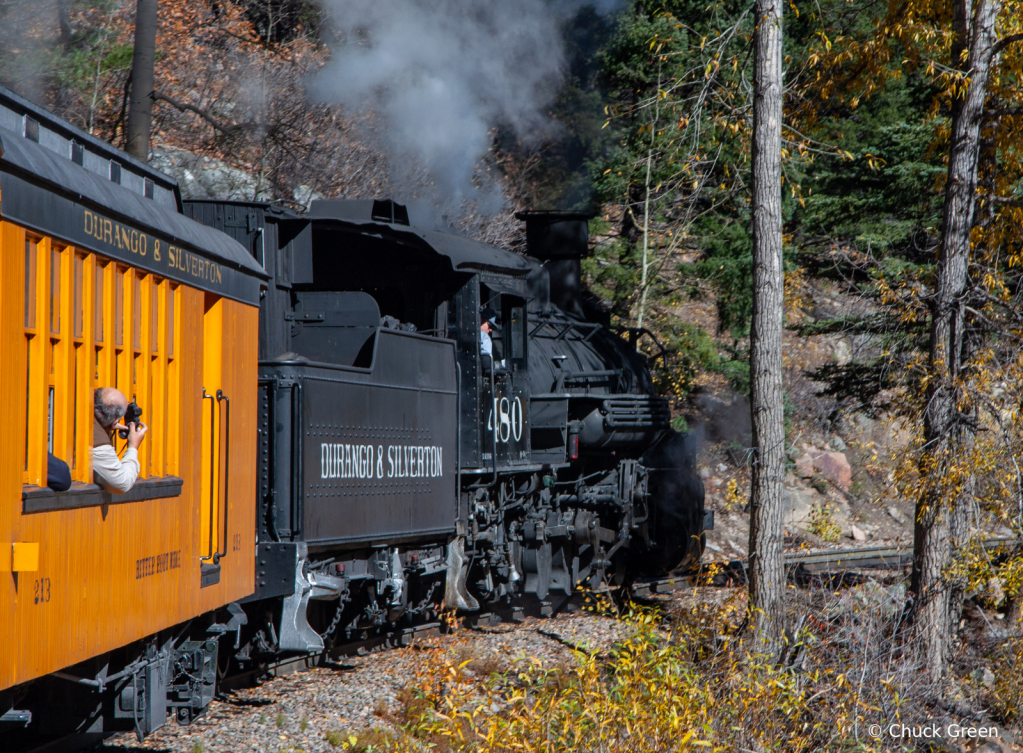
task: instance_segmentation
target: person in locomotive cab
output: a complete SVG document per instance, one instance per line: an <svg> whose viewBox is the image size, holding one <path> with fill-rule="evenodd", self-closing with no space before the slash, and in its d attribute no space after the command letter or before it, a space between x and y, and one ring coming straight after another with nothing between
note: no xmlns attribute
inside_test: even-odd
<svg viewBox="0 0 1023 753"><path fill-rule="evenodd" d="M489 307L483 307L480 312L481 322L480 326L481 354L493 357L492 333L496 330L496 312Z"/></svg>
<svg viewBox="0 0 1023 753"><path fill-rule="evenodd" d="M103 387L94 391L94 435L92 455L92 462L95 482L111 494L124 494L133 487L140 472L140 464L138 460L138 448L148 430L147 426L136 420L130 421L127 426L119 423L125 415L128 405L125 395L115 388ZM123 457L119 458L112 441L112 435L115 430L126 432L127 444Z"/></svg>
<svg viewBox="0 0 1023 753"><path fill-rule="evenodd" d="M496 373L504 373L505 360L494 361L492 335L497 327L496 313L492 308L486 306L481 309L480 342L480 353L484 371L488 372L493 368Z"/></svg>

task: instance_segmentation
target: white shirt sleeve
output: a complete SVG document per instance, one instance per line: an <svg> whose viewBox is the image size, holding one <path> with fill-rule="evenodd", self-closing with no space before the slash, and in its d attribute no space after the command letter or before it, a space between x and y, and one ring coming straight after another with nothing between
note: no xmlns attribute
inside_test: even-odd
<svg viewBox="0 0 1023 753"><path fill-rule="evenodd" d="M492 356L492 340L489 334L481 330L480 329L481 341L481 356L483 354Z"/></svg>
<svg viewBox="0 0 1023 753"><path fill-rule="evenodd" d="M92 448L92 463L95 482L109 492L113 494L124 494L132 488L140 472L137 450L130 448L125 451L123 458L118 458L115 448L107 445Z"/></svg>

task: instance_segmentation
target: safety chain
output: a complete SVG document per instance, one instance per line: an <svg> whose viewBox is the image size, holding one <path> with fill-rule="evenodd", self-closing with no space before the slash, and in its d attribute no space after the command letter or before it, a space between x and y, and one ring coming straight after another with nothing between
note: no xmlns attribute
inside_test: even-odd
<svg viewBox="0 0 1023 753"><path fill-rule="evenodd" d="M410 614L417 615L423 613L432 600L433 593L439 585L439 581L434 580L426 596L415 608L408 610Z"/></svg>
<svg viewBox="0 0 1023 753"><path fill-rule="evenodd" d="M322 636L324 639L330 637L336 630L340 620L344 607L347 602L349 594L347 589L339 596L339 604L335 615L329 627Z"/></svg>

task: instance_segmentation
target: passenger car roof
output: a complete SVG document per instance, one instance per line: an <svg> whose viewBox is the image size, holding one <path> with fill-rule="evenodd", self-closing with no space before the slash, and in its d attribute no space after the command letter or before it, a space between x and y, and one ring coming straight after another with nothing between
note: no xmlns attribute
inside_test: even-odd
<svg viewBox="0 0 1023 753"><path fill-rule="evenodd" d="M139 267L206 290L251 303L258 303L258 281L269 278L241 244L224 234L204 226L167 207L100 175L17 133L0 126L0 214L7 219ZM145 238L145 245L132 249L132 238ZM95 232L97 217L103 223L100 233Z"/></svg>

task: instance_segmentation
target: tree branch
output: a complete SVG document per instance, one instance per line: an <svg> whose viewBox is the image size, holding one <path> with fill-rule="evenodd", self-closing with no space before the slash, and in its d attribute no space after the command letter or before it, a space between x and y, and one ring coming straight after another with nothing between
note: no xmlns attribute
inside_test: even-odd
<svg viewBox="0 0 1023 753"><path fill-rule="evenodd" d="M258 124L250 122L238 124L224 124L204 110L196 106L182 102L165 94L159 92L155 92L150 96L156 101L163 101L168 103L180 111L184 112L186 111L195 113L205 120L218 130L227 135L233 135L246 130L254 129Z"/></svg>
<svg viewBox="0 0 1023 753"><path fill-rule="evenodd" d="M1008 46L1016 42L1023 41L1023 33L1015 33L1017 34L1012 34L1003 38L996 43L993 48L993 54L997 55Z"/></svg>
<svg viewBox="0 0 1023 753"><path fill-rule="evenodd" d="M1006 204L1011 206L1023 208L1023 202L1015 198L999 196L987 193L977 193L978 198L997 204Z"/></svg>
<svg viewBox="0 0 1023 753"><path fill-rule="evenodd" d="M992 119L1007 116L1023 116L1023 107L1015 107L1013 108L996 108L985 111L984 116L985 119Z"/></svg>

